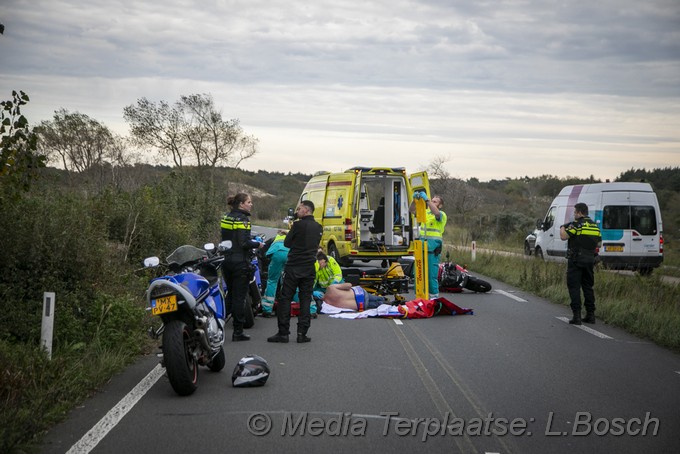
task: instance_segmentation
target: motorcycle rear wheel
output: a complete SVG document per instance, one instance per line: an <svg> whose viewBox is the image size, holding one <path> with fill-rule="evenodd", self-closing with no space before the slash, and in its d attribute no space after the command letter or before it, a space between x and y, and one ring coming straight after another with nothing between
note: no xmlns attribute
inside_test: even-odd
<svg viewBox="0 0 680 454"><path fill-rule="evenodd" d="M482 293L490 291L492 288L491 284L485 281L475 277L469 276L466 285L465 283L465 288L475 292L479 292Z"/></svg>
<svg viewBox="0 0 680 454"><path fill-rule="evenodd" d="M171 320L164 328L162 343L163 349L163 357L168 377L172 387L177 394L184 396L192 394L197 388L198 374L198 363L191 353L190 348L192 341L191 336L191 332L186 324L180 320Z"/></svg>

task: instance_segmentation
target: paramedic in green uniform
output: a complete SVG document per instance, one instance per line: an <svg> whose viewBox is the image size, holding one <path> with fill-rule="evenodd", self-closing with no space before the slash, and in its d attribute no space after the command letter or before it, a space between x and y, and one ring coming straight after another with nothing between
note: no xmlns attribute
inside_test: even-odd
<svg viewBox="0 0 680 454"><path fill-rule="evenodd" d="M430 200L425 191L414 192L414 201L411 205L410 210L415 213L415 199L423 199L426 204L426 229L425 236L420 237L427 240L428 258L428 291L430 299L439 297L439 286L438 282L439 266L439 258L442 251L442 241L447 219L446 213L442 210L443 206L443 200L441 196L435 194Z"/></svg>
<svg viewBox="0 0 680 454"><path fill-rule="evenodd" d="M263 317L271 317L275 301L277 286L278 282L287 260L288 256L289 248L284 246L284 242L287 231L283 230L279 230L272 243L265 254L269 258L268 274L268 278L262 303Z"/></svg>

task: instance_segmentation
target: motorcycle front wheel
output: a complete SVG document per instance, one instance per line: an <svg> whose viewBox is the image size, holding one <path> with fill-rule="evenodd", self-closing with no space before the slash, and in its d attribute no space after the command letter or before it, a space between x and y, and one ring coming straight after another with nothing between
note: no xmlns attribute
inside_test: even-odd
<svg viewBox="0 0 680 454"><path fill-rule="evenodd" d="M246 300L244 311L245 319L243 327L246 329L249 329L253 327L255 322L254 318L253 301L252 296L248 293Z"/></svg>
<svg viewBox="0 0 680 454"><path fill-rule="evenodd" d="M224 350L222 346L219 352L208 364L209 369L214 372L218 372L222 370L226 364L226 360Z"/></svg>
<svg viewBox="0 0 680 454"><path fill-rule="evenodd" d="M177 394L184 396L192 394L197 388L198 372L198 366L197 362L191 354L190 347L192 341L191 336L191 332L186 323L180 320L171 320L164 328L162 344L163 348L163 357L168 377L172 387Z"/></svg>
<svg viewBox="0 0 680 454"><path fill-rule="evenodd" d="M480 292L482 293L490 291L492 288L491 284L485 281L475 277L469 276L465 285L465 288L475 292Z"/></svg>

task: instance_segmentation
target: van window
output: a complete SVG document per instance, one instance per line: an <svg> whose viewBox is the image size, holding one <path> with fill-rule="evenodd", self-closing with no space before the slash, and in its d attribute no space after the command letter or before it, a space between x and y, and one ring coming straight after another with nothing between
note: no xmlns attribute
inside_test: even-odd
<svg viewBox="0 0 680 454"><path fill-rule="evenodd" d="M617 206L611 205L604 207L602 224L604 229L619 229L624 230L633 229L643 235L655 235L657 232L656 217L654 206Z"/></svg>
<svg viewBox="0 0 680 454"><path fill-rule="evenodd" d="M546 231L552 227L554 223L556 211L557 207L551 207L546 215L546 216L543 222L543 230Z"/></svg>

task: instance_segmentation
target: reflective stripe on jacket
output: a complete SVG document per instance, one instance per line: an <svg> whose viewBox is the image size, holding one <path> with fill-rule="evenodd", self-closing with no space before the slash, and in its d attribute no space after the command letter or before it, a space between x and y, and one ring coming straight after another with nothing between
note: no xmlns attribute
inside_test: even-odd
<svg viewBox="0 0 680 454"><path fill-rule="evenodd" d="M601 234L598 225L590 218L586 216L581 218L570 224L565 230L569 236L568 243L568 256L577 256L583 254L594 255L596 250L601 240Z"/></svg>
<svg viewBox="0 0 680 454"><path fill-rule="evenodd" d="M221 221L221 236L222 240L229 240L233 243L231 248L224 255L232 260L250 260L252 253L252 249L258 247L259 243L251 238L251 225L248 212L236 209L225 215Z"/></svg>
<svg viewBox="0 0 680 454"><path fill-rule="evenodd" d="M315 265L316 273L316 279L315 286L319 286L323 288L328 288L329 285L343 282L342 270L340 266L334 258L328 255L327 266L321 269L317 260Z"/></svg>
<svg viewBox="0 0 680 454"><path fill-rule="evenodd" d="M442 239L444 233L445 227L447 220L447 216L445 212L440 210L440 220L437 220L433 213L432 213L430 209L427 209L426 216L426 235L422 238L429 239Z"/></svg>

